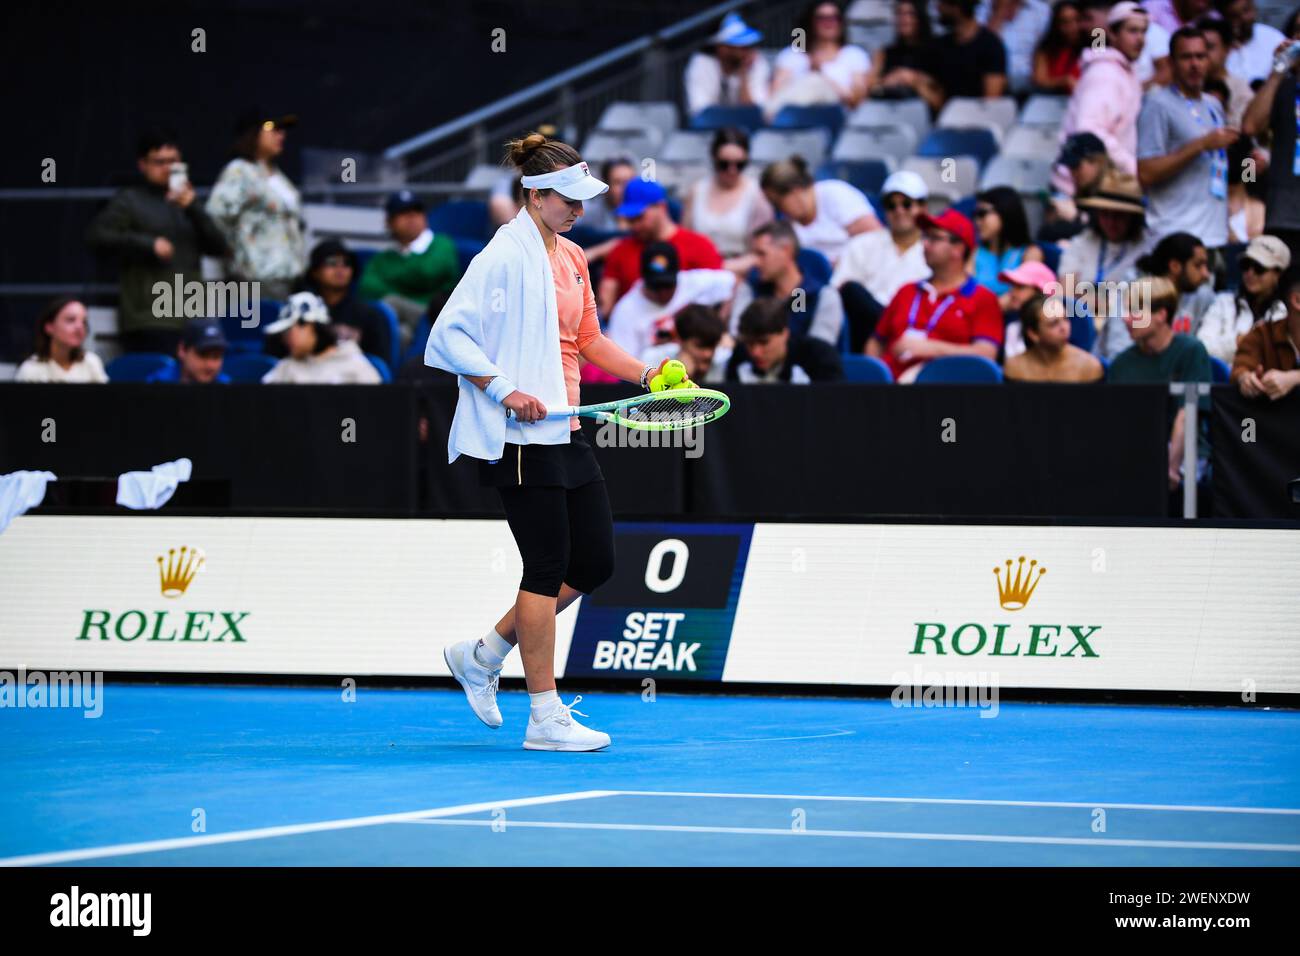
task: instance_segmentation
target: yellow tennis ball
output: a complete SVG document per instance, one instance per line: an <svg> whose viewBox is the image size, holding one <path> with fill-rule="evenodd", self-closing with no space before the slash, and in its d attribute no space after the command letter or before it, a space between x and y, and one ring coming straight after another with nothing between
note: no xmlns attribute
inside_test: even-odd
<svg viewBox="0 0 1300 956"><path fill-rule="evenodd" d="M684 389L689 390L697 387L687 379L683 381L671 386L671 390L679 390ZM695 400L693 395L685 395L683 396L673 396L681 403L689 403Z"/></svg>
<svg viewBox="0 0 1300 956"><path fill-rule="evenodd" d="M670 360L664 365L661 373L666 383L671 386L676 386L686 379L686 369L683 363L678 360Z"/></svg>
<svg viewBox="0 0 1300 956"><path fill-rule="evenodd" d="M657 374L650 380L650 390L653 392L659 392L667 389L668 385L662 374Z"/></svg>

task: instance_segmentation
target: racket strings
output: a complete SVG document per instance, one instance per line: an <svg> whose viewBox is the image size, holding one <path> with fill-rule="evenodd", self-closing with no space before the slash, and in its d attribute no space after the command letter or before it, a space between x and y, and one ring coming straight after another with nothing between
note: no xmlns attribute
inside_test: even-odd
<svg viewBox="0 0 1300 956"><path fill-rule="evenodd" d="M717 398L702 396L685 403L675 398L663 398L641 403L627 409L623 416L630 421L659 422L671 422L688 421L709 416L723 407L725 403Z"/></svg>

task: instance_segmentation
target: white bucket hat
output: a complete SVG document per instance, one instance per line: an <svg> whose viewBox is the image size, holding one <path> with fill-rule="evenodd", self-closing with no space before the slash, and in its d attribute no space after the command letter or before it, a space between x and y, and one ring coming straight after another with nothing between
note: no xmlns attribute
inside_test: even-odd
<svg viewBox="0 0 1300 956"><path fill-rule="evenodd" d="M300 292L292 295L283 305L276 320L265 327L264 334L273 335L285 330L301 321L313 322L327 324L331 321L329 312L324 300L312 292Z"/></svg>

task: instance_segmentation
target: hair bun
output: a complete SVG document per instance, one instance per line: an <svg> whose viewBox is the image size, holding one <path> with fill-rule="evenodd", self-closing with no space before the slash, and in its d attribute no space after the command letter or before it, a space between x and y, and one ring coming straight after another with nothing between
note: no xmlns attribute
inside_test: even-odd
<svg viewBox="0 0 1300 956"><path fill-rule="evenodd" d="M546 145L549 141L545 135L539 132L533 132L520 139L512 140L507 143L507 157L510 164L518 168L522 168L534 152Z"/></svg>

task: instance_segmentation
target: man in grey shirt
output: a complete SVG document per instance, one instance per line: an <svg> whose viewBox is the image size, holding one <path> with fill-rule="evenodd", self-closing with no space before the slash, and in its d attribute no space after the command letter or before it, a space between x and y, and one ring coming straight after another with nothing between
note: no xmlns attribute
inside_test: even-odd
<svg viewBox="0 0 1300 956"><path fill-rule="evenodd" d="M1208 50L1203 34L1192 26L1176 31L1169 44L1174 81L1170 86L1154 88L1146 94L1138 121L1138 176L1149 198L1148 224L1156 237L1184 231L1200 238L1207 248L1214 251L1228 243L1227 150L1237 139L1240 131L1227 127L1220 102L1202 91L1208 68Z"/></svg>

